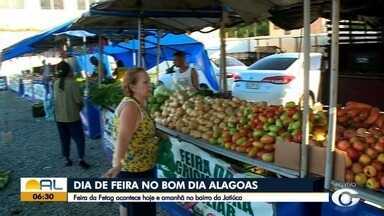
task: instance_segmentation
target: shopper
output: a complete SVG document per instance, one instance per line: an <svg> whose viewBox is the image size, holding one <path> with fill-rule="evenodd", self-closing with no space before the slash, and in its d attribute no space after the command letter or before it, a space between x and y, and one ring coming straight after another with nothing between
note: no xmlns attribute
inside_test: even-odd
<svg viewBox="0 0 384 216"><path fill-rule="evenodd" d="M123 82L123 88L126 96L120 103L115 112L118 131L118 136L113 159L113 167L106 172L104 177L133 178L156 178L155 166L157 157L158 143L158 139L155 133L155 126L154 122L146 111L145 106L147 100L150 95L151 87L149 76L142 68L136 68L126 71ZM121 203L120 211L120 215L136 216L141 215L149 216L156 215L156 208L155 203Z"/></svg>
<svg viewBox="0 0 384 216"><path fill-rule="evenodd" d="M122 80L124 77L124 75L127 70L128 69L124 68L124 64L121 60L117 60L116 63L116 67L112 75L114 76L116 80Z"/></svg>
<svg viewBox="0 0 384 216"><path fill-rule="evenodd" d="M180 51L179 51L174 54L174 65L177 67L174 74L173 75L173 80L176 86L185 89L191 89L198 90L199 88L199 80L197 71L186 63L185 54L184 52Z"/></svg>
<svg viewBox="0 0 384 216"><path fill-rule="evenodd" d="M96 58L98 57L92 56L91 56L89 60L90 60L90 62L94 67L94 71L92 75L92 77L97 78L98 78L99 74L99 72L101 72L100 75L100 79L103 80L104 80L106 72L106 70L103 63L101 61L101 71L99 71L99 67L100 61Z"/></svg>
<svg viewBox="0 0 384 216"><path fill-rule="evenodd" d="M80 120L80 111L83 105L82 98L79 87L78 86L73 78L73 73L69 63L62 61L57 65L58 75L59 79L55 81L54 86L55 121L56 120L62 147L62 153L66 161L65 166L71 166L72 162L70 158L70 149L71 137L76 142L78 155L80 160L79 165L83 168L89 168L89 165L84 161L85 149L85 142L84 133L82 128L82 124Z"/></svg>

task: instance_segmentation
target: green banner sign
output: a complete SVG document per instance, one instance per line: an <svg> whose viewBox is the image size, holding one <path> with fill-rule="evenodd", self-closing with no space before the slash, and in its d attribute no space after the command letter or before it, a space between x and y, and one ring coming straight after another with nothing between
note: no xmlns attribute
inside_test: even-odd
<svg viewBox="0 0 384 216"><path fill-rule="evenodd" d="M254 177L249 174L239 173L234 170L228 162L224 161L190 143L179 140L173 137L169 137L169 140L163 140L160 145L159 164L158 177L161 178L241 178ZM183 203L183 205L193 211L194 215L213 216L244 216L267 215L273 215L272 204L264 203L236 202L204 202L200 203Z"/></svg>

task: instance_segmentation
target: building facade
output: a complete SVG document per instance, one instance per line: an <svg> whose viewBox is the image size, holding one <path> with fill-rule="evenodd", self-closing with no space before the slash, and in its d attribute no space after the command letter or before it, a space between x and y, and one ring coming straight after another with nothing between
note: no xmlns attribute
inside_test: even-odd
<svg viewBox="0 0 384 216"><path fill-rule="evenodd" d="M99 0L0 0L0 49L7 47L26 37L30 36L44 30L61 24L80 16L85 11L89 9L89 5Z"/></svg>

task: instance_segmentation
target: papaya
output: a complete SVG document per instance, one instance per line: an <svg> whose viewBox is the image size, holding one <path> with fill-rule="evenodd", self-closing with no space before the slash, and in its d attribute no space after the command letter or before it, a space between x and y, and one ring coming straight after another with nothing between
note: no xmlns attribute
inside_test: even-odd
<svg viewBox="0 0 384 216"><path fill-rule="evenodd" d="M346 107L353 109L371 109L372 107L371 105L363 103L352 101L350 101L346 103Z"/></svg>
<svg viewBox="0 0 384 216"><path fill-rule="evenodd" d="M384 123L384 116L380 116L376 121L375 123L377 127L378 126L379 128L383 127Z"/></svg>
<svg viewBox="0 0 384 216"><path fill-rule="evenodd" d="M380 111L377 107L373 107L375 108L372 108L370 113L368 117L365 121L364 123L369 124L373 124L380 116Z"/></svg>

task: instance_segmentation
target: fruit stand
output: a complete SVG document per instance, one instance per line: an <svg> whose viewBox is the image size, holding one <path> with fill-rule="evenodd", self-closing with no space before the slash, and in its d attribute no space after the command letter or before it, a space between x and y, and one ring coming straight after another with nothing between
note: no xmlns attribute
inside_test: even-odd
<svg viewBox="0 0 384 216"><path fill-rule="evenodd" d="M352 140L347 140L343 133L336 137L336 124L343 125L344 118L339 119L338 110L349 109L347 104L342 108L337 105L337 76L338 66L337 62L338 56L337 50L338 30L333 28L332 40L331 87L331 102L328 110L311 110L306 102L303 110L297 107L294 109L297 114L295 118L300 118L300 123L282 122L278 121L283 113L290 105L278 108L264 104L251 104L219 98L206 98L198 99L197 104L207 104L211 107L198 106L200 110L189 110L198 105L193 101L190 108L179 102L192 98L188 96L182 96L169 102L165 101L161 111L154 115L158 124L158 130L205 150L230 157L236 160L256 165L276 173L280 176L293 177L307 177L309 173L325 176L325 189L330 190L339 189L334 185L344 186L331 180L346 181L355 181L357 176L357 181L361 186L354 188L360 193L356 196L383 206L383 196L377 183L378 174L371 167L363 168L362 172L370 177L371 181L360 181L361 175L355 175L351 178L351 167L355 163L367 163L368 160L377 161L380 154L374 157L372 139L361 136ZM304 67L307 75L309 70L310 34L310 1L304 1L304 50L305 62ZM362 132L362 127L369 132L369 136L375 137L375 143L379 142L379 132L371 126L380 126L378 119L368 125L361 125L349 124L343 126L345 130L353 130ZM237 113L248 117L240 119L230 120L222 116L227 108L240 109ZM361 117L358 122L365 122L371 117L370 123L377 110L372 108L362 113L356 112ZM262 118L258 118L253 126L253 113L240 108L240 106L262 108L254 112L259 116L261 112ZM332 9L334 21L338 20L339 6L339 0L334 0ZM323 162L320 167L311 166L312 151ZM345 146L345 141L349 142L351 150L346 150L342 147L336 151L334 147L340 140ZM281 159L285 149L296 149L293 157ZM211 105L217 103L235 103L236 106L223 106L218 109ZM263 110L271 111L275 110L271 117L264 117ZM358 147L352 141L365 143L364 148ZM304 87L308 87L309 77L304 78ZM326 120L327 124L316 122L320 114L322 121ZM221 55L225 56L225 46L222 42ZM308 93L304 91L304 101L308 100ZM294 160L289 164L284 164L284 160ZM101 6L94 8L93 12L100 10ZM335 213L339 209L334 209L327 212ZM178 119L185 116L189 118L179 121ZM358 150L353 147L359 148L357 155L352 152ZM370 190L361 188L366 185ZM250 128L243 126L250 123ZM221 75L225 75L225 71L221 71ZM376 168L381 166L375 162ZM289 116L292 121L294 114ZM348 117L353 119L355 114ZM211 115L217 119L210 119ZM323 118L324 113L328 118ZM209 116L206 112L211 111ZM327 138L329 142L325 142Z"/></svg>
<svg viewBox="0 0 384 216"><path fill-rule="evenodd" d="M310 109L308 102L308 91L304 91L304 108L290 102L281 106L275 106L264 103L252 103L230 98L225 98L220 95L205 95L200 92L184 91L169 92L155 89L154 96L149 101L149 109L157 124L157 129L169 137L172 152L179 152L183 149L190 149L189 152L202 152L200 158L208 158L218 164L224 164L221 160L225 158L245 163L273 173L273 177L304 178L310 175L325 177L325 189L330 191L347 187L344 185L358 185L353 189L359 192L356 196L384 207L383 189L384 185L384 116L378 108L365 104L352 101L341 106L337 104L338 42L339 0L332 0L332 51L330 104L327 110L320 103ZM113 120L115 107L122 97L122 93L116 90L116 86L102 86L104 94L96 94L96 98L112 99L106 104L95 103L103 107L102 112L102 120L104 147L110 159L116 134ZM304 5L304 72L304 89L308 89L309 78L310 30L310 0L305 0ZM224 35L225 19L228 13L220 10L209 14L214 18L211 24L220 27L222 64L220 88L225 91L225 50ZM142 13L145 4L138 9L134 8L129 14L138 20L138 29L139 44L143 45L142 40L142 23L146 24L145 16L161 21L163 14ZM119 11L110 10L107 14L104 6L119 6L119 2L111 2L97 4L91 8L91 14L100 15L121 15L125 9L118 7ZM199 29L208 22L200 22L195 16L198 27L187 29L188 25L178 26L177 32L193 31ZM172 166L161 170L163 177L176 175ZM25 93L27 97L34 97L33 89L28 82L25 82ZM137 65L142 65L141 58L144 46L139 47ZM331 209L325 204L324 211L333 214L341 209ZM171 154L165 154L162 166L166 166L167 161L172 159ZM227 173L228 177L235 176L226 165L220 165L228 168L220 173ZM203 15L201 11L192 11L189 16ZM162 27L168 30L176 30L167 25ZM177 19L177 12L175 17L165 16L171 19ZM182 11L181 17L185 17L185 11ZM226 6L220 2L219 6ZM134 12L140 12L139 16ZM128 18L128 14L123 15Z"/></svg>

